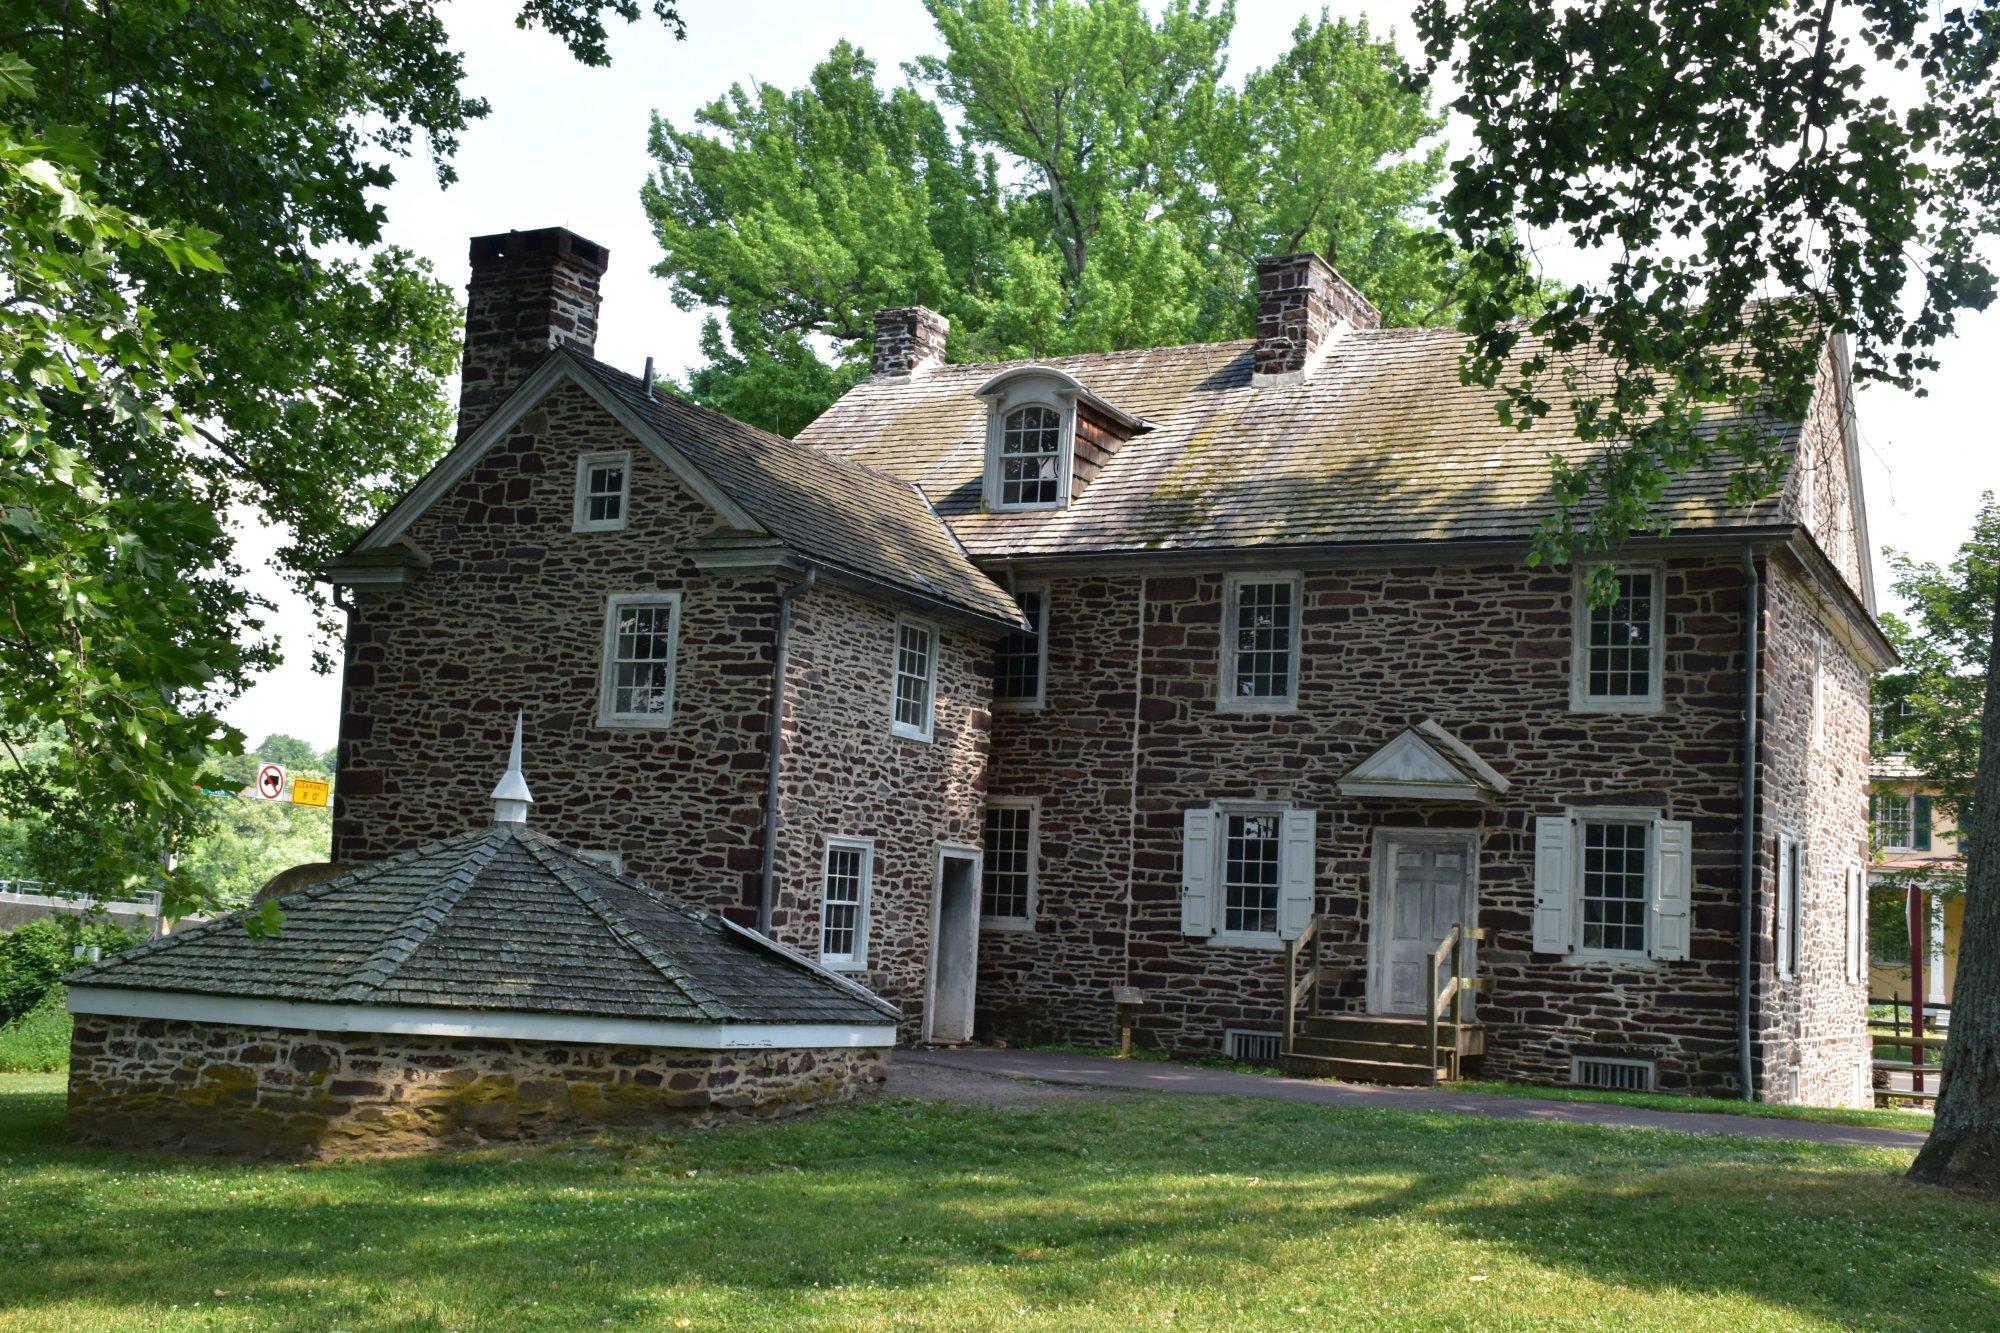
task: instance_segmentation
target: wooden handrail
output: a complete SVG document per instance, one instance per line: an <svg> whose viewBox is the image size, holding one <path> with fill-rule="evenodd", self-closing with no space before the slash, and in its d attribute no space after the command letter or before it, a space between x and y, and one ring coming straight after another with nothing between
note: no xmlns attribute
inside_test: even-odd
<svg viewBox="0 0 2000 1333"><path fill-rule="evenodd" d="M1443 939L1430 956L1426 985L1426 1027L1428 1043L1427 1059L1435 1065L1437 1048L1439 1013L1442 1006L1449 1004L1457 993L1458 983L1457 951L1461 940L1462 923L1454 922ZM1452 960L1452 977L1441 993L1438 987L1438 966L1448 958Z"/></svg>
<svg viewBox="0 0 2000 1333"><path fill-rule="evenodd" d="M1284 1025L1281 1037L1281 1049L1286 1056L1292 1053L1299 1007L1308 995L1312 996L1313 1012L1317 1014L1319 1007L1318 987L1321 969L1320 930L1324 918L1314 914L1294 939L1284 941L1284 975L1285 1011ZM1298 974L1298 960L1307 945L1311 945L1307 974L1302 979Z"/></svg>

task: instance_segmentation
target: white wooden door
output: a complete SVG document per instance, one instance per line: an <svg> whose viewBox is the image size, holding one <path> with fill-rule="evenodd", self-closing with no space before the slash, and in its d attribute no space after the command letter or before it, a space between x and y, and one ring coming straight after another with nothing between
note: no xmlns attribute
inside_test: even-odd
<svg viewBox="0 0 2000 1333"><path fill-rule="evenodd" d="M1394 1013L1424 1013L1426 1005L1425 987L1440 984L1427 978L1430 957L1454 923L1462 921L1466 908L1468 875L1467 850L1461 843L1391 842L1385 850L1385 883L1378 889L1386 895L1376 919L1386 934L1377 960L1385 975L1376 993L1384 1010Z"/></svg>

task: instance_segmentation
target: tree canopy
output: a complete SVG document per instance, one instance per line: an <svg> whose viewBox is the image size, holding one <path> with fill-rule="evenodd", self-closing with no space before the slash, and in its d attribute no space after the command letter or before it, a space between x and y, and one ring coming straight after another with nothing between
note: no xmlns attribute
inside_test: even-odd
<svg viewBox="0 0 2000 1333"><path fill-rule="evenodd" d="M865 372L874 310L922 302L950 318L953 359L980 360L1226 339L1248 333L1254 313L1249 278L1256 255L1310 249L1328 253L1394 324L1437 323L1454 313L1452 257L1427 218L1426 203L1442 181L1441 124L1393 47L1360 23L1302 20L1285 55L1233 85L1224 74L1234 9L1173 0L1153 19L1136 0L927 0L944 51L908 66L909 85L884 89L873 61L843 41L797 90L736 85L699 112L691 130L655 118L650 145L659 167L643 192L677 304L728 312L709 320L688 388L709 405L782 432L795 432Z"/></svg>
<svg viewBox="0 0 2000 1333"><path fill-rule="evenodd" d="M448 444L448 385L460 342L455 299L414 255L381 245L383 210L372 198L420 150L444 182L461 132L488 109L462 92L463 70L431 0L168 0L142 5L59 5L0 0L0 450L0 538L8 544L0 581L0 814L38 819L34 872L101 897L158 886L176 911L201 899L200 885L169 870L170 853L210 819L197 788L209 757L241 747L217 709L272 657L257 601L244 591L224 516L246 506L287 537L275 563L311 596L310 574L384 498L402 491ZM604 62L607 19L653 17L677 28L673 6L636 0L525 0L518 22L549 29L586 63Z"/></svg>
<svg viewBox="0 0 2000 1333"><path fill-rule="evenodd" d="M1802 419L1826 335L1852 339L1854 378L1917 387L1961 311L1986 308L1995 293L1991 242L2000 222L2000 15L1990 3L1943 9L1915 0L1793 0L1665 6L1642 0L1534 0L1508 5L1426 0L1417 13L1432 72L1448 71L1473 134L1471 150L1453 163L1442 209L1448 232L1468 252L1466 377L1497 389L1501 414L1522 424L1562 411L1603 448L1589 461L1556 469L1563 514L1543 531L1536 554L1551 561L1582 557L1662 525L1658 501L1668 481L1696 467L1730 466L1736 499L1769 495L1790 465L1790 439L1762 428L1760 410ZM1915 1167L1921 1177L2000 1189L2000 800L1980 799L1962 829L1969 848L1968 908L1943 1085L1933 1137ZM1576 283L1531 313L1522 298L1538 281L1536 237L1551 233L1604 264L1602 281ZM1986 675L1978 790L2000 787L2000 681ZM1564 352L1594 347L1612 371L1587 381L1565 374ZM1988 605L1986 662L2000 651ZM1717 425L1720 406L1742 413L1741 426ZM1531 333L1550 354L1517 356Z"/></svg>

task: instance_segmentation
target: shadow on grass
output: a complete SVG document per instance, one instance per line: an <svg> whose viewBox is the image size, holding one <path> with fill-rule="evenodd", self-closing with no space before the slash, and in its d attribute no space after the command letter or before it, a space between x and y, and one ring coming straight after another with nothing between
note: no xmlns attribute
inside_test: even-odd
<svg viewBox="0 0 2000 1333"><path fill-rule="evenodd" d="M0 1310L40 1323L134 1325L199 1314L286 1326L768 1322L805 1319L988 1323L1031 1312L1073 1324L1117 1324L1152 1315L1259 1321L1313 1314L1469 1322L1484 1316L1726 1321L1748 1315L1921 1328L1993 1326L2000 1208L1900 1185L1904 1154L1259 1102L1155 1099L1006 1112L900 1102L721 1131L597 1140L531 1150L306 1167L243 1166L64 1149L57 1093L12 1094L0 1082Z"/></svg>

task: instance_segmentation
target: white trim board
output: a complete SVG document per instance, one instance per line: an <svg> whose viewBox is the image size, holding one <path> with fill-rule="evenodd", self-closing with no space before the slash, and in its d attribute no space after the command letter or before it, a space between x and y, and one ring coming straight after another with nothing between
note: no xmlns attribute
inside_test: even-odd
<svg viewBox="0 0 2000 1333"><path fill-rule="evenodd" d="M69 1013L91 1014L316 1031L394 1034L456 1038L511 1039L710 1050L732 1049L851 1048L895 1045L894 1025L712 1023L414 1006L341 1004L81 985L68 989Z"/></svg>

